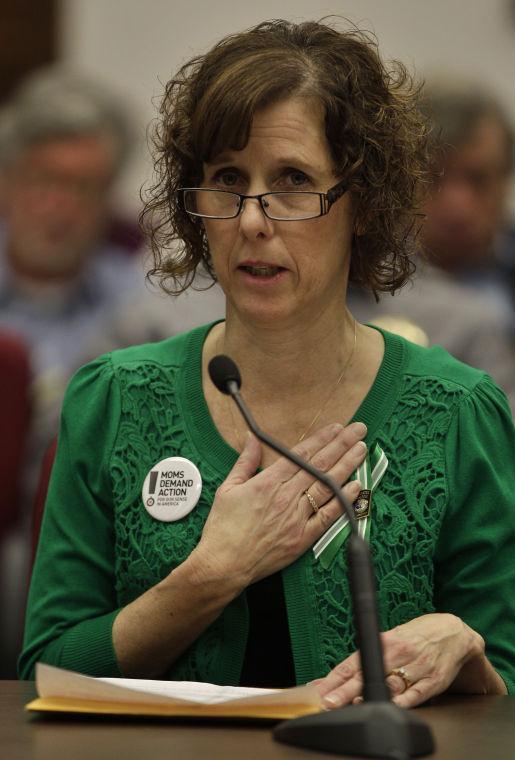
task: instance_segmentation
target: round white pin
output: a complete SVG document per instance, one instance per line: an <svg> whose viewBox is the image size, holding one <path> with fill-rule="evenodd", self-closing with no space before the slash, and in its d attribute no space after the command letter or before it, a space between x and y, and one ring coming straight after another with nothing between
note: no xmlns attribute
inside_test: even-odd
<svg viewBox="0 0 515 760"><path fill-rule="evenodd" d="M181 457L170 457L160 461L150 470L145 479L142 490L143 503L148 513L157 520L166 522L177 521L193 510L199 500L202 488L202 479L198 468L188 459Z"/></svg>

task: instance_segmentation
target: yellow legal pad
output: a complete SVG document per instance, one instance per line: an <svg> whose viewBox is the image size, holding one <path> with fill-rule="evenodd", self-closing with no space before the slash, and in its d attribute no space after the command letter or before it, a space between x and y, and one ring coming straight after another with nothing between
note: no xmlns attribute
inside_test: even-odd
<svg viewBox="0 0 515 760"><path fill-rule="evenodd" d="M253 689L244 687L230 687L204 683L113 678L94 678L44 664L38 663L36 667L36 688L39 696L25 706L28 711L137 716L219 718L244 718L274 720L281 720L321 711L322 707L320 698L314 686L308 685L282 690Z"/></svg>

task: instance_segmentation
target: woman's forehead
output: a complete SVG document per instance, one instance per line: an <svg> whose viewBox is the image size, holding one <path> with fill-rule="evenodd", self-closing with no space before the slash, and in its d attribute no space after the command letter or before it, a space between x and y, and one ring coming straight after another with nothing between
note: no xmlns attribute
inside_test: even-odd
<svg viewBox="0 0 515 760"><path fill-rule="evenodd" d="M255 153L269 153L271 158L287 163L291 160L311 162L314 157L319 161L322 157L329 159L329 153L325 130L323 109L318 102L314 102L313 99L289 98L259 109L251 121L247 140L244 145L225 146L214 156L209 158L207 162L211 165L222 164L237 157L249 157Z"/></svg>

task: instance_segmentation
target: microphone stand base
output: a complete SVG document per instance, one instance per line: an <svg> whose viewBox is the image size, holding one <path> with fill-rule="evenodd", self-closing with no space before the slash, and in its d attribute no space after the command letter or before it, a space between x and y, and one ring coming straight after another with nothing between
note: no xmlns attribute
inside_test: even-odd
<svg viewBox="0 0 515 760"><path fill-rule="evenodd" d="M280 742L341 755L398 760L432 754L435 748L434 742L430 728L417 716L411 711L399 707L392 702L380 701L351 705L343 708L301 717L280 723L273 731L274 739Z"/></svg>

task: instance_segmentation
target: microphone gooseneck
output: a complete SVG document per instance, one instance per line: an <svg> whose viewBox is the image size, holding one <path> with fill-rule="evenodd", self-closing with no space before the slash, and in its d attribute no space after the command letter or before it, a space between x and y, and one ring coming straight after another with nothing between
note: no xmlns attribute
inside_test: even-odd
<svg viewBox="0 0 515 760"><path fill-rule="evenodd" d="M240 372L234 361L226 355L217 355L210 360L208 367L210 378L219 391L232 397L249 428L259 440L324 484L333 494L348 517L351 531L347 544L351 596L363 677L363 704L294 719L281 724L274 729L274 737L279 741L305 747L343 754L351 754L374 758L394 758L406 754L412 757L430 754L435 750L430 729L416 716L398 707L392 702L385 682L383 657L380 636L375 579L368 544L359 534L353 507L332 478L262 431L258 426L240 394L241 380Z"/></svg>

